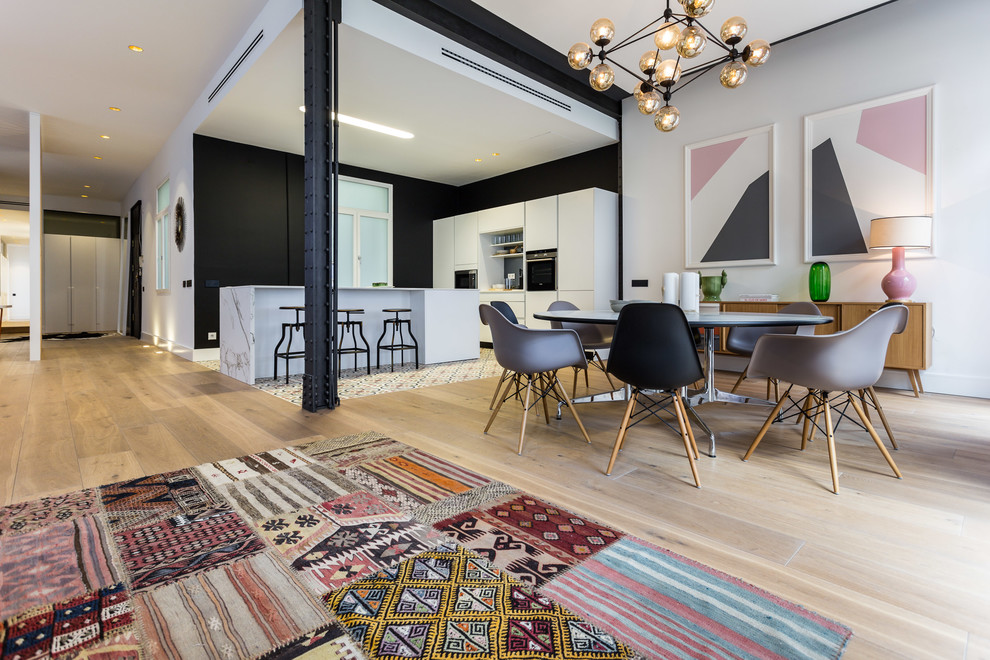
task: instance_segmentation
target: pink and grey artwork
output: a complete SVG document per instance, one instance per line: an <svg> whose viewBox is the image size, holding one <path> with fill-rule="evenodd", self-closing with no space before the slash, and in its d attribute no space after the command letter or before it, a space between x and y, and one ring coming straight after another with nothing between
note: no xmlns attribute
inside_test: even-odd
<svg viewBox="0 0 990 660"><path fill-rule="evenodd" d="M772 263L772 127L764 127L756 130L687 148L688 174L687 191L687 267L709 267L741 262L754 263Z"/></svg>
<svg viewBox="0 0 990 660"><path fill-rule="evenodd" d="M869 222L872 218L899 215L925 215L931 210L931 147L930 124L931 92L930 88L808 117L806 121L808 184L806 203L806 259L834 258L861 259L868 257Z"/></svg>

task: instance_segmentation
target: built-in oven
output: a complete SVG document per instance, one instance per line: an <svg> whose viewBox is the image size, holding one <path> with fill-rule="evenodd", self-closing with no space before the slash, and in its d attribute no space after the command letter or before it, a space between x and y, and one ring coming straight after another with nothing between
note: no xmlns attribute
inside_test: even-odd
<svg viewBox="0 0 990 660"><path fill-rule="evenodd" d="M552 291L557 289L556 266L557 250L552 248L547 250L534 250L525 252L526 266L526 288L530 291Z"/></svg>
<svg viewBox="0 0 990 660"><path fill-rule="evenodd" d="M457 270L454 274L454 287L457 289L478 289L477 278L477 270L472 269L470 270Z"/></svg>

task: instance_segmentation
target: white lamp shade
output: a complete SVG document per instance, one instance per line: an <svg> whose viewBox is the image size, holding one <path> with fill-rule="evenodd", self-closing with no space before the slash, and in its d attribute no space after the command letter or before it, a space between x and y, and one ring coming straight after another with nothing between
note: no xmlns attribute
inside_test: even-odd
<svg viewBox="0 0 990 660"><path fill-rule="evenodd" d="M871 220L869 244L869 248L893 248L898 247L909 248L931 248L932 226L932 218L927 216L898 216L878 218Z"/></svg>

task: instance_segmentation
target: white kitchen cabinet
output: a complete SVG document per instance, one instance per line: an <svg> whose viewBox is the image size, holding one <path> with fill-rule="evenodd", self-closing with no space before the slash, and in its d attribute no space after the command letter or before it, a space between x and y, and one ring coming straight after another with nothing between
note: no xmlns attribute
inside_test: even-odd
<svg viewBox="0 0 990 660"><path fill-rule="evenodd" d="M454 273L455 269L454 250L454 236L455 218L451 217L433 221L433 288L454 288Z"/></svg>
<svg viewBox="0 0 990 660"><path fill-rule="evenodd" d="M526 291L526 319L525 326L532 328L550 328L549 321L536 319L533 314L547 310L550 304L558 299L558 291Z"/></svg>
<svg viewBox="0 0 990 660"><path fill-rule="evenodd" d="M525 221L525 207L523 202L483 210L478 213L478 233L491 233L523 228Z"/></svg>
<svg viewBox="0 0 990 660"><path fill-rule="evenodd" d="M476 268L478 263L478 252L479 248L478 233L478 212L455 216L454 227L454 264L457 269L464 267Z"/></svg>
<svg viewBox="0 0 990 660"><path fill-rule="evenodd" d="M609 300L617 297L618 284L617 267L617 194L599 189L587 189L558 196L558 241L557 282L559 291L594 291L594 304L579 307L591 309L609 309Z"/></svg>
<svg viewBox="0 0 990 660"><path fill-rule="evenodd" d="M570 302L582 310L592 310L596 309L595 298L595 292L591 290L582 291L558 290L557 295L557 300ZM605 309L610 309L607 303Z"/></svg>
<svg viewBox="0 0 990 660"><path fill-rule="evenodd" d="M119 269L120 247L119 239L47 234L44 240L44 303L43 332L48 333L67 332L116 331L119 306Z"/></svg>
<svg viewBox="0 0 990 660"><path fill-rule="evenodd" d="M558 247L558 196L553 196L525 202L525 250L546 250Z"/></svg>

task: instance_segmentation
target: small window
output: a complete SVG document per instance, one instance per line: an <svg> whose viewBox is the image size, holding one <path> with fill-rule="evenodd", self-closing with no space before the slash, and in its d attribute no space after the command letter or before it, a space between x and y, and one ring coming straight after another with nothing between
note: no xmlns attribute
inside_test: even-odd
<svg viewBox="0 0 990 660"><path fill-rule="evenodd" d="M167 178L157 189L155 226L156 230L156 290L169 290L170 224L170 197L169 182Z"/></svg>

